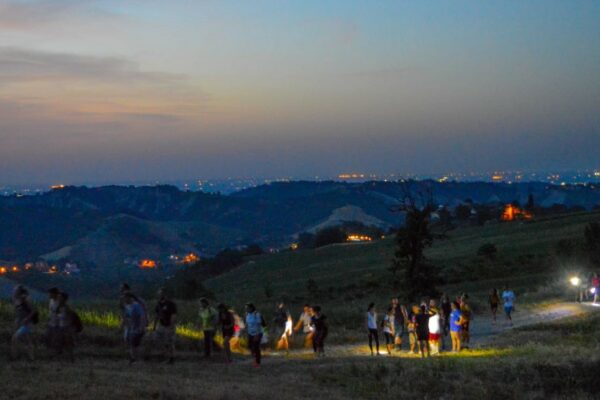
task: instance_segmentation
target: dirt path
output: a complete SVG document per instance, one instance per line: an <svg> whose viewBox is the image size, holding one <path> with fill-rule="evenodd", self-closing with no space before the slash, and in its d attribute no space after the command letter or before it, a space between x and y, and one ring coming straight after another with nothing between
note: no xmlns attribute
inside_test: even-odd
<svg viewBox="0 0 600 400"><path fill-rule="evenodd" d="M476 349L484 347L495 337L510 329L547 322L555 321L565 318L592 312L600 312L600 306L594 306L589 303L580 304L564 302L524 307L518 309L513 315L513 327L507 323L502 309L499 309L496 324L492 323L491 313L475 315L471 325L471 348ZM370 356L370 351L367 344L365 335L365 344L326 346L327 358L342 358L366 356ZM277 358L300 359L313 357L312 350L297 350L291 352L289 356L279 353L272 353L267 356ZM416 357L403 351L393 353L393 357ZM385 345L382 341L380 345L380 351L385 354ZM408 344L404 343L403 348L407 348Z"/></svg>

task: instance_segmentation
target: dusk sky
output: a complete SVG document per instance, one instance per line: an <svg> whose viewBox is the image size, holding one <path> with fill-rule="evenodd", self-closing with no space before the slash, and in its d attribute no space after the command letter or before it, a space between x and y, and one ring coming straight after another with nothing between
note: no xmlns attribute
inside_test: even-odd
<svg viewBox="0 0 600 400"><path fill-rule="evenodd" d="M0 0L0 184L39 182L63 183L234 177L324 176L353 171L380 173L600 168L600 1L402 1L300 0L296 1L154 0Z"/></svg>

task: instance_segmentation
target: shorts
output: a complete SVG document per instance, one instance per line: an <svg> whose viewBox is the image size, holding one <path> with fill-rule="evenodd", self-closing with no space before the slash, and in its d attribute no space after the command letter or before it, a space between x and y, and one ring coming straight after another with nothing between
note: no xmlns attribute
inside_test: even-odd
<svg viewBox="0 0 600 400"><path fill-rule="evenodd" d="M15 335L16 338L21 338L28 335L32 334L32 328L28 325L22 325L16 330Z"/></svg>
<svg viewBox="0 0 600 400"><path fill-rule="evenodd" d="M441 334L431 333L429 333L429 341L436 342L440 340L441 336Z"/></svg>
<svg viewBox="0 0 600 400"><path fill-rule="evenodd" d="M417 340L417 337L416 332L412 331L409 331L408 333L409 341L410 345L412 345L416 344Z"/></svg>
<svg viewBox="0 0 600 400"><path fill-rule="evenodd" d="M394 343L394 336L393 334L388 332L384 332L384 334L386 345L393 345Z"/></svg>
<svg viewBox="0 0 600 400"><path fill-rule="evenodd" d="M159 324L156 329L153 335L154 340L160 345L167 347L172 347L174 344L175 335L175 331L174 327L163 326Z"/></svg>
<svg viewBox="0 0 600 400"><path fill-rule="evenodd" d="M504 312L508 315L509 315L513 312L514 308L513 306L504 306Z"/></svg>
<svg viewBox="0 0 600 400"><path fill-rule="evenodd" d="M400 323L394 325L395 337L397 338L401 338L404 334L404 324Z"/></svg>

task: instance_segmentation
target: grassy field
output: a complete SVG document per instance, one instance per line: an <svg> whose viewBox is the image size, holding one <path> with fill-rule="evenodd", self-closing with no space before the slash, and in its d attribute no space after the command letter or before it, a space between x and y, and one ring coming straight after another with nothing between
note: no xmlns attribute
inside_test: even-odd
<svg viewBox="0 0 600 400"><path fill-rule="evenodd" d="M176 365L166 366L156 358L129 366L118 325L117 302L73 303L85 324L84 332L78 338L75 364L52 357L41 347L36 362L17 361L0 366L0 399L77 399L81 398L168 399L298 399L315 398L344 399L351 398L499 398L595 398L600 388L596 375L600 362L600 312L600 308L587 307L588 312L552 322L523 326L510 331L490 330L474 340L476 348L457 355L448 355L428 360L405 356L372 358L365 355L363 317L366 303L376 301L383 308L393 294L387 269L393 254L393 240L388 239L365 245L336 245L314 250L287 252L255 258L241 268L207 282L218 301L225 301L240 311L246 301L256 302L269 321L275 301L285 298L296 318L304 301L321 304L330 321L329 356L315 361L309 353L294 353L288 358L275 354L266 356L262 369L253 370L248 354L236 354L234 365L225 365L219 353L211 360L201 360L198 353L200 333L195 329L197 302L180 302ZM555 256L554 249L559 240L580 238L585 224L600 217L598 212L525 223L496 224L483 227L463 228L450 232L448 239L436 242L427 255L438 265L447 282L442 289L453 295L465 291L470 292L475 308L475 324L489 326L485 304L488 288L508 282L517 290L519 320L526 320L561 300L574 298L565 282L566 274L578 268L575 261L567 262ZM0 302L0 353L7 354L12 329L13 312L10 305ZM495 243L499 252L493 260L477 256L477 250L483 243ZM309 294L306 285L309 276L318 284L318 292ZM37 332L43 330L45 314Z"/></svg>

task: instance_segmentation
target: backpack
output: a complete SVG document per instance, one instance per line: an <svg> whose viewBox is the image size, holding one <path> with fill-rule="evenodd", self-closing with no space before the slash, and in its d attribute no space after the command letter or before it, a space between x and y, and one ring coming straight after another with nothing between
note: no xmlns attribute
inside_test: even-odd
<svg viewBox="0 0 600 400"><path fill-rule="evenodd" d="M75 311L70 311L71 317L71 323L75 332L80 334L83 330L83 324L79 316Z"/></svg>

